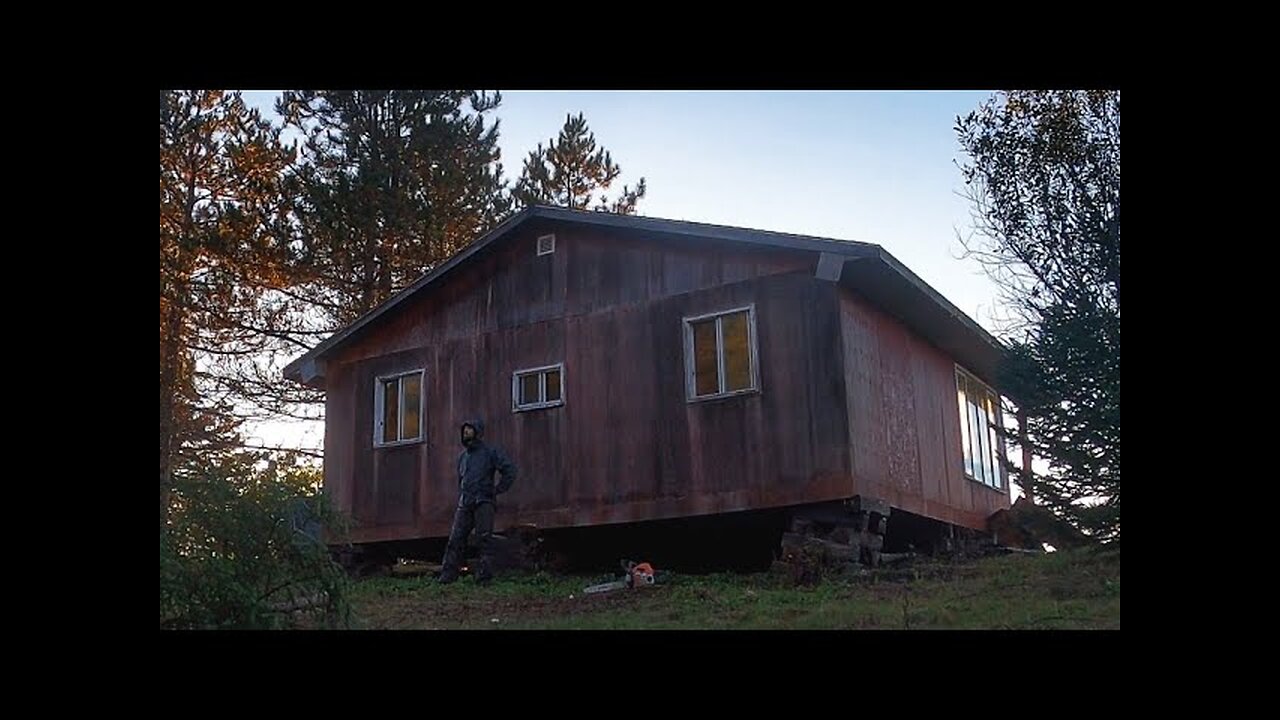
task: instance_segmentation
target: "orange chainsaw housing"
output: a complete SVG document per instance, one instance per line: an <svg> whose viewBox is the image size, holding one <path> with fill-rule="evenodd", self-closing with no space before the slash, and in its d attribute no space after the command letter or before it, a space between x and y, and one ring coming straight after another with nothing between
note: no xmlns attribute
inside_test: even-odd
<svg viewBox="0 0 1280 720"><path fill-rule="evenodd" d="M655 581L654 577L655 575L653 567L648 563L640 563L631 569L632 587L641 587L647 585L653 585Z"/></svg>

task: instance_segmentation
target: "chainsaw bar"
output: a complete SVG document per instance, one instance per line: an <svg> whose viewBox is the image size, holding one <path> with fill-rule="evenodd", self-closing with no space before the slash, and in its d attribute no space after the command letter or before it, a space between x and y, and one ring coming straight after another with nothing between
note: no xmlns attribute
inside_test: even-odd
<svg viewBox="0 0 1280 720"><path fill-rule="evenodd" d="M617 590L625 588L629 586L625 580L604 583L588 587L584 589L584 593L592 594Z"/></svg>

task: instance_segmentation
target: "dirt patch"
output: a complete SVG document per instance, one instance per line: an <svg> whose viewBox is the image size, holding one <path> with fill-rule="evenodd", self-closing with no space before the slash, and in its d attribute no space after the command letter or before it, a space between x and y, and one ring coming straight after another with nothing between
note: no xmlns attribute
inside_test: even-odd
<svg viewBox="0 0 1280 720"><path fill-rule="evenodd" d="M442 593L437 587L428 590L372 592L352 603L363 628L416 629L478 628L503 625L536 623L549 618L564 618L619 610L637 606L661 590L652 588L641 591L622 591L593 595L549 589L530 589L526 592L495 592L487 588L480 588L469 585L452 586Z"/></svg>

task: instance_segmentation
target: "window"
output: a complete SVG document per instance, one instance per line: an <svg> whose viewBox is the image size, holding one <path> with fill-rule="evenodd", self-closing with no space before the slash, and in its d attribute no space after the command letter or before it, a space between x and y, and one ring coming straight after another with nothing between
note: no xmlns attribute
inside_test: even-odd
<svg viewBox="0 0 1280 720"><path fill-rule="evenodd" d="M554 253L555 249L555 234L550 234L541 236L537 238L537 255L540 256Z"/></svg>
<svg viewBox="0 0 1280 720"><path fill-rule="evenodd" d="M524 411L559 406L564 404L563 382L563 363L555 365L518 371L513 374L512 390L513 394L513 411Z"/></svg>
<svg viewBox="0 0 1280 720"><path fill-rule="evenodd" d="M377 378L375 401L375 427L374 431L375 445L380 446L418 441L422 440L423 370L417 370L393 376Z"/></svg>
<svg viewBox="0 0 1280 720"><path fill-rule="evenodd" d="M692 401L735 395L758 390L754 305L728 311L685 319L685 350L687 377L686 386L688 399Z"/></svg>
<svg viewBox="0 0 1280 720"><path fill-rule="evenodd" d="M965 476L994 488L1004 489L1004 469L1001 460L1005 455L1003 439L999 437L998 430L1001 425L1001 416L998 397L991 389L963 370L957 368L956 373Z"/></svg>

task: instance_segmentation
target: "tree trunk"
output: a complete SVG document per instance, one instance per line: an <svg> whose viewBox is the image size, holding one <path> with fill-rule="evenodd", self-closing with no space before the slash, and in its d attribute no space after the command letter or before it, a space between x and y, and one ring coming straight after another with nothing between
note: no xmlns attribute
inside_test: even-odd
<svg viewBox="0 0 1280 720"><path fill-rule="evenodd" d="M1032 451L1028 440L1027 421L1025 412L1020 409L1017 415L1019 430L1019 440L1022 452L1022 468L1021 483L1023 492L1028 501L1035 504L1034 479L1032 467Z"/></svg>
<svg viewBox="0 0 1280 720"><path fill-rule="evenodd" d="M164 298L165 276L161 276L160 398L159 461L159 523L162 531L167 523L170 497L173 485L173 459L177 438L177 413L181 383L181 367L185 345L185 330L190 271L188 253L184 252L185 243L192 242L195 235L195 222L197 159L189 154L181 237L169 238L173 244L172 275L168 282L169 298Z"/></svg>
<svg viewBox="0 0 1280 720"><path fill-rule="evenodd" d="M176 435L177 411L180 380L179 375L183 349L182 337L184 308L180 299L185 290L177 286L174 291L176 302L170 301L167 308L167 317L162 320L164 331L161 341L159 404L160 415L159 430L159 527L164 528L167 522L170 496L172 488L172 467Z"/></svg>

